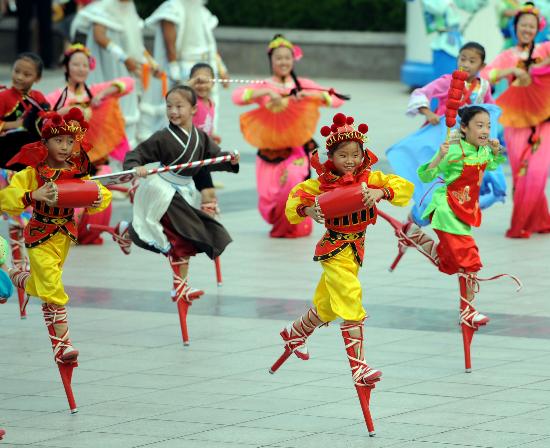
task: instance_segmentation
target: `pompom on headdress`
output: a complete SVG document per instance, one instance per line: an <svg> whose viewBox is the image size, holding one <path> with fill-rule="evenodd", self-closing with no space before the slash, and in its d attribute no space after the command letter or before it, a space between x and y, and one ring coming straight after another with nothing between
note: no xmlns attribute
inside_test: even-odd
<svg viewBox="0 0 550 448"><path fill-rule="evenodd" d="M84 119L83 113L79 108L73 107L64 115L51 111L41 114L43 121L41 132L42 140L24 145L19 152L7 162L7 166L18 163L35 167L44 161L48 156L48 150L44 143L44 141L56 136L71 135L82 145L82 140L88 127L88 123ZM86 144L85 150L89 149Z"/></svg>
<svg viewBox="0 0 550 448"><path fill-rule="evenodd" d="M342 113L337 113L333 118L333 123L329 126L323 126L320 131L321 135L326 138L326 148L329 153L337 147L340 143L348 141L354 141L358 143L364 154L364 159L362 165L364 170L379 161L377 156L363 145L368 141L367 135L368 129L368 124L362 123L355 129L353 125L355 120L352 116L347 116ZM334 167L330 159L321 165L317 151L312 155L311 164L319 175L330 172Z"/></svg>
<svg viewBox="0 0 550 448"><path fill-rule="evenodd" d="M73 54L78 52L82 52L87 56L89 63L90 70L94 70L96 66L96 60L94 56L92 56L90 49L82 44L78 43L77 44L73 44L67 48L67 49L64 53L64 61L68 61Z"/></svg>
<svg viewBox="0 0 550 448"><path fill-rule="evenodd" d="M299 61L303 56L302 48L294 44L284 37L280 35L278 35L269 43L268 48L268 54L271 54L276 48L283 47L289 48L292 52L294 60Z"/></svg>
<svg viewBox="0 0 550 448"><path fill-rule="evenodd" d="M363 148L363 144L367 142L368 125L361 122L356 131L353 126L354 122L354 118L350 116L346 116L342 113L337 113L333 118L333 122L330 127L328 126L323 126L320 131L321 135L327 138L326 143L326 149L329 151L337 144L344 141L355 141L359 143L362 149Z"/></svg>

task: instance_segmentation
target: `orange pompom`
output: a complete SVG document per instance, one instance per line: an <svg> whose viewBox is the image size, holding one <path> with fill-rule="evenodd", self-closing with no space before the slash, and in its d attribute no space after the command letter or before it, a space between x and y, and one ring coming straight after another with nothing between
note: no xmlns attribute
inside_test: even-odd
<svg viewBox="0 0 550 448"><path fill-rule="evenodd" d="M321 135L324 137L326 137L330 135L331 131L331 129L327 126L323 126L320 131Z"/></svg>
<svg viewBox="0 0 550 448"><path fill-rule="evenodd" d="M368 131L368 125L364 123L361 123L358 127L358 131L363 134L366 134Z"/></svg>
<svg viewBox="0 0 550 448"><path fill-rule="evenodd" d="M345 125L346 123L346 116L342 113L337 113L333 118L333 123L337 126L339 127Z"/></svg>

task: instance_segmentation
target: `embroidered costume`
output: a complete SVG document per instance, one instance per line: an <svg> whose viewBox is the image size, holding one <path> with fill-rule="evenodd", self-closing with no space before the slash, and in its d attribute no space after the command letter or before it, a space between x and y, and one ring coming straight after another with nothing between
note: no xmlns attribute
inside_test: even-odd
<svg viewBox="0 0 550 448"><path fill-rule="evenodd" d="M367 226L376 222L377 206L366 207L361 198L359 208L340 216L329 217L324 209L326 232L316 246L314 260L320 262L323 271L313 299L313 307L303 316L282 330L280 334L285 344L284 353L269 371L273 374L293 353L299 358L305 360L309 359L306 341L316 328L339 318L345 321L341 328L353 376L369 432L373 435L374 429L368 405L371 389L381 376L381 372L366 365L363 349L363 321L367 317L362 302L362 288L357 275L364 256L365 233ZM379 171L371 171L371 167L377 160L375 155L363 146L368 128L362 123L356 131L353 127L353 118L338 114L334 117L331 129L325 126L321 130L322 135L327 137L326 147L328 151L336 151L340 143L352 141L359 143L363 155L361 163L354 172L343 175L337 174L331 159L321 165L316 152L311 160L319 176L317 179L310 179L300 183L291 190L286 206L286 214L290 222L295 224L304 220L307 208L319 203L322 195L336 193L343 188L347 191L369 188L382 190L384 198L393 205L406 206L412 195L414 185L397 175L387 175ZM349 193L344 193L340 201L345 201Z"/></svg>
<svg viewBox="0 0 550 448"><path fill-rule="evenodd" d="M42 140L25 146L11 161L29 165L26 169L14 175L9 186L0 191L0 209L11 214L18 214L31 205L33 212L32 216L24 230L24 236L30 263L30 273L18 266L10 270L9 275L14 285L27 293L43 301L42 310L52 345L54 359L58 366L71 411L78 412L71 387L72 371L77 365L78 351L73 347L69 337L66 305L69 300L62 283L62 269L70 247L77 240L76 227L74 221L74 209L55 205L33 199L34 192L47 183L54 183L88 178L90 162L81 146L66 160L67 168L52 168L47 165L48 149ZM64 117L52 112L45 119L40 134L45 141L57 136L72 135L80 142L87 127L80 109L73 108ZM89 209L91 213L101 211L109 205L111 198L111 192L97 183L96 193L99 197Z"/></svg>
<svg viewBox="0 0 550 448"><path fill-rule="evenodd" d="M440 143L444 140L447 132L446 121L442 118L437 125L427 124L414 133L393 145L385 152L392 167L397 174L409 180L415 184L414 203L411 213L411 217L415 223L421 226L428 225L430 221L422 218L425 209L430 200L436 182L423 183L417 174L417 170L419 166L432 158L438 151ZM418 114L418 110L423 107L430 108L431 100L437 100L436 114L442 117L445 115L448 92L453 78L449 73L422 87L414 90L411 95L407 109L407 115L414 116ZM495 105L491 93L490 84L484 79L477 78L471 83L467 84L460 105L481 105L489 111L491 120L491 137L496 139L498 130L498 119L501 112L499 107ZM499 167L496 171L486 172L480 191L480 204L482 209L487 208L496 202L503 202L506 194L506 185L503 170ZM457 129L461 125L458 119Z"/></svg>
<svg viewBox="0 0 550 448"><path fill-rule="evenodd" d="M263 83L237 88L232 95L233 102L238 105L258 104L260 112L265 112L263 121L247 124L241 119L241 129L245 135L250 134L256 137L252 143L260 143L256 161L256 176L258 195L258 208L263 219L272 226L269 236L277 238L291 238L307 236L312 233L312 223L309 217L291 225L285 215L285 204L292 186L310 177L310 153L317 145L311 139L319 117L318 106L338 107L343 104L343 100L337 96L329 89L324 88L309 79L298 77L299 86L290 78L281 83L273 79L266 79ZM284 38L279 38L273 40L269 47L269 52L282 46L292 49L295 61L301 58L301 49ZM267 94L251 100L253 92L260 89L268 89L283 96L282 104L277 107ZM306 98L298 100L290 94L297 89L306 92L323 92L323 102ZM307 126L311 126L311 131L308 136L290 140L294 132L301 132ZM281 144L283 137L286 142Z"/></svg>
<svg viewBox="0 0 550 448"><path fill-rule="evenodd" d="M527 238L533 233L550 233L550 214L545 190L550 164L550 114L547 109L550 102L550 66L535 68L530 66L550 57L550 41L535 45L533 49L514 47L504 51L482 71L482 75L492 82L496 81L499 71L515 67L531 68L532 83L528 86L519 86L512 76L507 77L509 86L496 102L502 105L504 111L501 120L505 126L504 137L512 171L514 190L513 200L514 204L510 227L505 235L512 238ZM535 90L542 88L541 93Z"/></svg>

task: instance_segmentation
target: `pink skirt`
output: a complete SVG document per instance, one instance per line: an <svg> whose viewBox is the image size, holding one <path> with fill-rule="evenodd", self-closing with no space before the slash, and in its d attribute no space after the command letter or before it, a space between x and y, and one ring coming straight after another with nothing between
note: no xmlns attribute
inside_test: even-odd
<svg viewBox="0 0 550 448"><path fill-rule="evenodd" d="M256 163L256 172L258 196L258 205L259 211L264 220L273 226L269 235L274 238L295 238L307 236L311 234L313 227L311 218L307 218L299 224L294 225L289 223L285 214L286 203L290 192L293 187L307 178L309 174L309 163L308 156L303 147L292 147L289 157L279 162L268 162L257 156Z"/></svg>
<svg viewBox="0 0 550 448"><path fill-rule="evenodd" d="M510 227L506 235L512 238L528 237L533 232L544 233L550 232L550 215L545 190L550 164L550 122L545 122L536 127L540 142L537 148L533 151L533 147L527 142L531 133L531 128L505 128L504 135L512 171L514 187L513 208Z"/></svg>

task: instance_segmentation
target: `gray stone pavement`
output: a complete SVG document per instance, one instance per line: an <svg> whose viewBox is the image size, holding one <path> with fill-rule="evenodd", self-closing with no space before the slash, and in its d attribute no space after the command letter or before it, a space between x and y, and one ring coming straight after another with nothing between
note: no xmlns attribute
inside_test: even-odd
<svg viewBox="0 0 550 448"><path fill-rule="evenodd" d="M323 229L318 226L312 237L298 240L269 240L267 227L256 211L253 149L243 143L238 126L239 109L230 104L229 91L222 91L220 120L224 147L243 152L241 174L215 174L225 187L219 191L224 223L235 240L221 258L225 284L216 288L213 263L204 256L192 260L191 277L193 285L206 289L206 296L191 307L188 320L192 345L182 347L176 308L169 298L170 276L167 262L160 256L137 249L127 257L109 240L102 246L74 247L66 265L63 279L72 298L69 312L72 340L82 353L72 383L80 413L70 416L37 301L30 303L27 320L19 321L15 299L0 307L0 426L8 431L2 446L67 447L322 447L550 447L550 302L548 298L550 237L538 235L529 240L508 240L503 237L510 214L510 201L486 211L482 227L475 233L485 265L483 277L507 271L520 276L525 288L517 294L508 280L483 283L477 304L493 321L476 334L473 345L473 374L463 374L462 342L457 323L457 280L439 273L418 254L409 250L394 273L386 271L397 250L391 227L382 221L368 230L366 261L360 275L364 290L364 302L370 316L366 324L368 362L385 373L373 394L371 407L378 435L371 439L367 435L337 325L318 330L310 340L311 360L304 362L292 357L273 377L266 370L282 351L278 333L284 324L307 308L321 271L311 260L314 246ZM403 117L407 94L400 84L389 82L321 80L354 97L342 110L370 124L370 146L381 157L380 168L389 169L382 152L389 144L415 129L421 122ZM114 219L132 216L128 202L116 200ZM49 91L61 77L59 72L46 72L43 90ZM385 210L403 219L408 210L383 206ZM320 124L330 121L333 111L324 110ZM6 67L0 67L0 83L5 82Z"/></svg>

